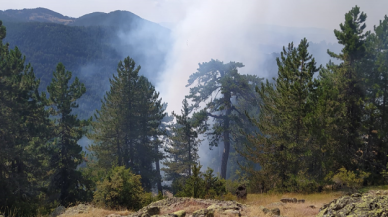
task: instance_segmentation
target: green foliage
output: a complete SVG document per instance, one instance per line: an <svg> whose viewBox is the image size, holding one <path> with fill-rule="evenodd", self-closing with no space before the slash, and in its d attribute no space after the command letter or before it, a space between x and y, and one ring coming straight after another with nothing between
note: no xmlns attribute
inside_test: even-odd
<svg viewBox="0 0 388 217"><path fill-rule="evenodd" d="M78 107L76 100L82 96L86 90L84 85L79 81L77 77L74 79L73 83L68 85L73 73L66 71L64 65L59 63L56 70L53 75L53 79L51 83L47 88L49 94L50 110L50 114L54 120L53 133L54 137L50 149L50 162L51 174L49 188L50 194L57 195L55 198L64 206L74 204L78 201L83 201L87 200L87 192L89 188L89 182L85 180L80 171L76 170L78 165L82 163L83 157L81 153L82 147L76 143L87 132L85 127L89 125L89 121L82 121L77 118L77 115L72 114L73 109Z"/></svg>
<svg viewBox="0 0 388 217"><path fill-rule="evenodd" d="M93 201L100 206L115 209L124 207L128 209L140 209L144 202L148 203L146 194L145 196L141 184L141 177L132 173L130 169L125 169L124 165L119 167L113 167L106 177L101 181L97 182L97 187L94 193L94 197Z"/></svg>
<svg viewBox="0 0 388 217"><path fill-rule="evenodd" d="M202 166L200 165L193 165L192 170L192 175L187 178L183 187L182 191L179 192L175 195L178 197L188 197L199 198L203 198L205 193L205 187L202 172L201 174L200 170Z"/></svg>
<svg viewBox="0 0 388 217"><path fill-rule="evenodd" d="M353 190L357 189L361 187L364 181L370 174L370 173L358 170L355 172L346 170L344 167L338 170L338 173L335 174L332 179L335 183L342 185L346 185L348 187L353 189Z"/></svg>
<svg viewBox="0 0 388 217"><path fill-rule="evenodd" d="M242 154L255 163L259 163L263 170L267 173L273 174L280 182L277 187L286 189L295 182L289 182L295 175L309 167L310 159L313 159L309 143L309 123L307 118L314 108L309 97L314 90L313 75L320 69L316 67L315 59L308 52L308 42L304 38L296 48L291 42L286 49L284 47L280 58L277 59L278 69L278 78L274 79L273 84L268 81L259 88L256 89L259 94L261 99L260 106L260 114L258 120L251 119L259 130L253 134L245 134L248 142L246 149Z"/></svg>
<svg viewBox="0 0 388 217"><path fill-rule="evenodd" d="M44 185L47 169L46 165L48 154L47 150L44 144L49 138L49 130L50 126L48 118L48 114L45 108L46 104L45 95L38 92L40 81L36 78L33 70L30 64L25 64L25 58L17 47L12 50L8 50L8 44L3 44L2 41L6 34L6 30L1 21L0 22L0 132L0 212L7 214L17 211L17 216L28 216L35 215L37 206L40 202L39 195Z"/></svg>
<svg viewBox="0 0 388 217"><path fill-rule="evenodd" d="M201 141L198 138L198 130L194 125L192 119L190 119L189 114L192 108L188 104L187 98L182 101L182 106L181 115L175 114L173 111L172 115L176 118L176 124L172 126L171 134L169 137L170 143L164 149L167 155L166 160L162 163L166 166L161 170L165 171L166 181L174 181L179 179L183 177L191 176L191 169L193 165L195 165L198 159L198 147Z"/></svg>
<svg viewBox="0 0 388 217"><path fill-rule="evenodd" d="M142 176L142 182L143 186L147 191L151 190L154 184L161 181L154 175L160 173L153 168L153 161L158 164L159 160L163 157L159 151L160 142L157 137L163 133L159 129L161 122L165 115L165 109L154 86L149 82L147 78L138 75L140 68L133 59L128 57L118 63L117 74L110 80L111 88L102 101L101 109L96 111L95 120L92 124L93 128L93 132L89 133L88 137L94 140L94 144L88 147L98 161L97 166L107 170L113 166L124 166L131 169Z"/></svg>
<svg viewBox="0 0 388 217"><path fill-rule="evenodd" d="M220 179L219 177L215 177L213 173L213 169L209 168L208 168L206 172L203 175L204 179L205 191L205 198L214 198L221 195L226 194L226 186L225 188L226 183L225 179Z"/></svg>
<svg viewBox="0 0 388 217"><path fill-rule="evenodd" d="M181 197L206 198L215 198L224 194L226 194L226 190L225 185L226 181L214 176L212 168L208 168L204 174L200 172L202 165L193 165L192 170L192 175L185 180L183 185L178 188L183 189L174 196Z"/></svg>
<svg viewBox="0 0 388 217"><path fill-rule="evenodd" d="M232 180L228 179L226 180L225 181L225 187L227 192L230 193L234 194L237 188L239 187L240 183L237 181Z"/></svg>
<svg viewBox="0 0 388 217"><path fill-rule="evenodd" d="M202 102L206 104L200 111L193 114L195 121L207 135L210 147L217 146L221 139L224 144L224 150L221 162L221 177L226 178L228 160L229 156L231 140L231 133L233 129L237 129L234 124L243 116L244 112L237 109L232 102L232 98L237 100L241 98L251 102L256 99L253 88L255 85L259 85L261 81L257 76L247 75L242 75L238 73L238 69L245 66L241 63L237 62L230 62L225 64L218 60L210 60L212 61L200 64L196 72L191 75L186 86L190 86L197 80L197 86L190 88L190 95L186 97L194 102L194 109L199 109ZM210 125L207 121L210 117L214 119L214 124Z"/></svg>
<svg viewBox="0 0 388 217"><path fill-rule="evenodd" d="M311 178L306 172L300 171L299 172L299 173L295 175L291 175L289 179L285 184L286 188L284 189L289 192L308 193L318 192L319 188L319 184L316 180Z"/></svg>

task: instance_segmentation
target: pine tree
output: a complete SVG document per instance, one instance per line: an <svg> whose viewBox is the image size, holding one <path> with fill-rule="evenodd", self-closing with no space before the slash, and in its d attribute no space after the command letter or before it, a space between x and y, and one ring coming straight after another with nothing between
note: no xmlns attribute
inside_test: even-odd
<svg viewBox="0 0 388 217"><path fill-rule="evenodd" d="M361 65L366 52L366 46L365 41L368 33L363 33L366 27L365 22L367 16L365 13L361 12L359 7L355 6L349 12L345 14L345 22L340 25L340 30L334 30L334 34L338 40L338 44L345 45L340 54L336 54L330 51L327 52L331 57L336 58L343 62L338 65L332 65L331 67L337 79L340 79L338 83L339 93L338 99L340 103L344 105L343 116L340 112L341 118L342 137L338 138L343 146L339 148L346 157L342 157L343 161L340 163L348 169L356 162L360 161L356 153L359 148L362 148L361 133L361 129L362 125L361 120L364 113L363 108L363 102L365 98L365 93L362 80L363 78Z"/></svg>
<svg viewBox="0 0 388 217"><path fill-rule="evenodd" d="M182 102L181 116L173 112L172 115L176 118L176 123L172 130L172 134L170 137L171 144L167 147L165 149L168 158L163 163L166 167L162 169L166 174L166 181L174 181L178 180L183 177L191 176L191 168L197 164L198 157L198 147L201 141L198 138L198 133L194 126L192 121L189 116L191 109L186 98Z"/></svg>
<svg viewBox="0 0 388 217"><path fill-rule="evenodd" d="M243 111L238 111L232 102L232 99L239 97L250 99L253 94L251 86L257 84L259 79L255 76L247 76L238 74L238 69L244 66L242 63L232 62L225 64L217 60L210 60L212 61L200 64L197 72L191 75L186 86L190 86L196 81L198 82L196 87L190 88L190 94L187 98L193 101L196 109L200 108L200 103L205 102L205 106L201 111L194 114L193 116L198 122L202 124L203 129L207 130L207 135L209 139L209 147L218 146L219 141L223 141L224 147L221 164L221 177L226 178L227 165L229 156L231 141L231 129L233 122L233 116L243 113ZM206 121L209 117L214 119L214 123L211 127Z"/></svg>
<svg viewBox="0 0 388 217"><path fill-rule="evenodd" d="M158 137L161 133L158 129L165 114L164 112L165 108L162 103L158 93L147 78L138 75L140 68L133 59L128 57L118 63L117 74L110 80L111 88L104 98L101 109L97 111L95 117L96 121L92 123L94 132L88 135L96 143L89 148L97 158L99 167L106 171L115 166L124 166L131 169L135 174L141 175L143 188L148 191L152 189L155 183L160 190L161 188L161 181L160 174L155 175L157 168L152 167L155 162L157 167L159 160L163 157L159 151L160 142Z"/></svg>
<svg viewBox="0 0 388 217"><path fill-rule="evenodd" d="M142 181L144 188L150 191L156 181L158 191L162 191L161 184L159 160L163 158L163 156L159 151L160 142L158 141L158 137L161 133L158 128L161 124L161 122L165 115L164 108L158 92L155 91L155 87L145 77L141 76L139 81L140 85L140 96L139 113L140 121L139 130L140 128L139 137L139 141L137 149L141 154L147 155L147 157L140 157L137 167L142 177ZM156 169L154 170L152 163L155 162Z"/></svg>
<svg viewBox="0 0 388 217"><path fill-rule="evenodd" d="M309 97L313 88L313 79L314 73L320 69L316 67L316 62L308 52L308 44L306 39L303 39L296 49L291 42L287 48L284 48L280 58L277 58L278 72L278 78L274 79L274 84L268 81L257 90L261 98L260 107L260 115L258 120L253 120L255 124L259 129L259 132L253 135L247 135L250 142L244 155L254 162L259 163L263 170L276 175L281 188L286 188L293 189L296 185L297 174L305 171L308 167L308 158L311 154L308 144L309 136L307 125L305 119L313 107L309 101Z"/></svg>
<svg viewBox="0 0 388 217"><path fill-rule="evenodd" d="M73 74L69 71L66 71L65 66L60 62L53 74L53 80L47 88L48 93L50 94L49 98L51 106L50 113L54 120L55 125L53 130L54 138L50 162L50 166L53 170L53 174L50 181L50 187L53 192L58 192L58 201L65 206L80 200L85 200L86 194L85 181L82 176L80 171L76 170L78 165L82 163L83 158L81 153L82 147L76 143L86 132L85 128L89 123L89 121L81 121L72 113L74 109L78 107L76 100L80 98L86 91L84 84L76 77L72 84L68 84Z"/></svg>
<svg viewBox="0 0 388 217"><path fill-rule="evenodd" d="M374 27L374 33L368 35L366 42L366 55L362 62L362 76L365 87L365 96L363 108L365 114L363 120L363 129L362 127L364 145L362 151L362 155L358 154L363 162L364 170L371 172L370 180L374 183L382 179L380 172L386 167L387 161L388 148L385 144L386 137L388 129L387 126L387 110L386 101L387 103L388 73L387 61L388 54L387 50L388 44L388 18L386 15L383 21L380 21L379 25Z"/></svg>
<svg viewBox="0 0 388 217"><path fill-rule="evenodd" d="M45 110L46 103L44 94L39 94L38 90L40 82L35 76L32 68L30 64L25 64L25 58L17 47L10 51L7 44L3 44L2 41L6 35L6 30L0 20L0 151L0 212L18 210L19 216L28 216L32 215L36 212L37 196L41 193L40 189L44 187L43 183L46 171L44 164L47 159L47 152L44 145L48 139L49 133L49 125L48 114Z"/></svg>

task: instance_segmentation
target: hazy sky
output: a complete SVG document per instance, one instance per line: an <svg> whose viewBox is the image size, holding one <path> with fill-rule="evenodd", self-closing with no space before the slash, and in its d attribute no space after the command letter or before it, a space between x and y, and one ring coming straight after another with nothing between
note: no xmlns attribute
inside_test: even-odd
<svg viewBox="0 0 388 217"><path fill-rule="evenodd" d="M369 23L376 24L388 11L388 0L254 0L237 0L233 1L225 0L227 2L235 2L236 5L247 4L255 2L257 7L253 8L256 12L256 23L273 24L284 26L305 27L317 27L329 29L338 28L338 21L343 19L343 15L352 7L357 4L368 16ZM74 17L78 17L91 12L110 12L116 10L125 10L130 11L146 19L156 22L179 23L180 20L184 19L188 12L205 1L213 1L211 0L65 0L0 0L0 10L44 7L68 16ZM218 10L224 10L223 5L221 3Z"/></svg>

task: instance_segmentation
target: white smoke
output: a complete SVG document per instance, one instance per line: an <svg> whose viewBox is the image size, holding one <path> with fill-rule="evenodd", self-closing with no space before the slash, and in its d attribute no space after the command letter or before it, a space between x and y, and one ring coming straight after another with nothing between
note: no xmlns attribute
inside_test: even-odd
<svg viewBox="0 0 388 217"><path fill-rule="evenodd" d="M190 91L185 86L190 75L195 72L199 63L210 61L212 59L218 59L225 62L234 61L241 62L246 66L239 71L243 74L254 74L264 77L268 76L265 71L258 71L263 60L263 55L274 52L280 52L282 47L293 40L297 44L304 36L310 40L319 42L325 40L333 41L332 31L323 29L313 28L300 28L284 27L262 24L269 22L265 18L269 19L273 16L272 12L283 7L274 2L250 0L239 1L231 0L201 0L199 1L189 1L186 16L172 29L173 41L173 45L166 61L166 67L161 74L161 82L155 85L161 93L164 102L168 102L168 111L179 111L183 99Z"/></svg>

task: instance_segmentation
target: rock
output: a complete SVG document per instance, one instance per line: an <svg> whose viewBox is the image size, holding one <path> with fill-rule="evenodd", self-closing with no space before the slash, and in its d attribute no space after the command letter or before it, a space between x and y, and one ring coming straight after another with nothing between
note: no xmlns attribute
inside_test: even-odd
<svg viewBox="0 0 388 217"><path fill-rule="evenodd" d="M202 210L198 210L194 212L193 213L192 217L214 217L214 210L212 209L200 209Z"/></svg>
<svg viewBox="0 0 388 217"><path fill-rule="evenodd" d="M311 205L307 207L310 208L315 209L317 207L315 205Z"/></svg>
<svg viewBox="0 0 388 217"><path fill-rule="evenodd" d="M280 214L280 209L278 208L273 208L275 209L271 209L270 212L274 215L275 215L279 216Z"/></svg>
<svg viewBox="0 0 388 217"><path fill-rule="evenodd" d="M388 196L374 196L368 193L361 195L344 196L338 199L336 199L329 203L324 205L320 210L317 216L318 217L356 216L366 216L371 217L384 216L388 216Z"/></svg>
<svg viewBox="0 0 388 217"><path fill-rule="evenodd" d="M58 207L52 212L51 216L54 217L58 216L62 214L66 211L66 208L64 206L60 206Z"/></svg>
<svg viewBox="0 0 388 217"><path fill-rule="evenodd" d="M230 216L241 216L240 212L237 210L227 210L222 213L229 217Z"/></svg>
<svg viewBox="0 0 388 217"><path fill-rule="evenodd" d="M111 214L109 215L105 216L107 217L121 217L121 215L115 214Z"/></svg>
<svg viewBox="0 0 388 217"><path fill-rule="evenodd" d="M245 184L241 185L236 189L236 195L238 199L246 199L247 197L247 192Z"/></svg>
<svg viewBox="0 0 388 217"><path fill-rule="evenodd" d="M216 213L222 214L226 212L229 215L236 216L236 213L245 214L244 210L247 206L239 203L235 201L223 201L211 199L182 198L178 197L170 198L154 202L132 214L131 214L126 217L144 217L148 216L157 217L181 217L185 216L196 217L212 217ZM172 213L172 210L178 210L182 207L186 207L187 206L197 206L199 210L193 212L185 213L184 214L184 210L182 210ZM163 215L157 214L150 214L150 208L155 207L159 208L159 213L164 213Z"/></svg>
<svg viewBox="0 0 388 217"><path fill-rule="evenodd" d="M282 202L276 202L269 204L269 206L284 206L284 203Z"/></svg>
<svg viewBox="0 0 388 217"><path fill-rule="evenodd" d="M295 198L282 198L280 201L284 203L296 203L299 201Z"/></svg>
<svg viewBox="0 0 388 217"><path fill-rule="evenodd" d="M259 209L262 210L263 213L266 214L270 212L271 211L267 208L262 206L259 206Z"/></svg>
<svg viewBox="0 0 388 217"><path fill-rule="evenodd" d="M151 216L156 215L158 215L160 212L160 208L156 206L152 206L154 207L149 207L146 212L147 213Z"/></svg>
<svg viewBox="0 0 388 217"><path fill-rule="evenodd" d="M301 200L297 200L297 203L305 203L305 200L303 199L299 199Z"/></svg>
<svg viewBox="0 0 388 217"><path fill-rule="evenodd" d="M186 215L186 211L182 210L178 211L177 211L172 214L176 215L178 217L185 217Z"/></svg>

